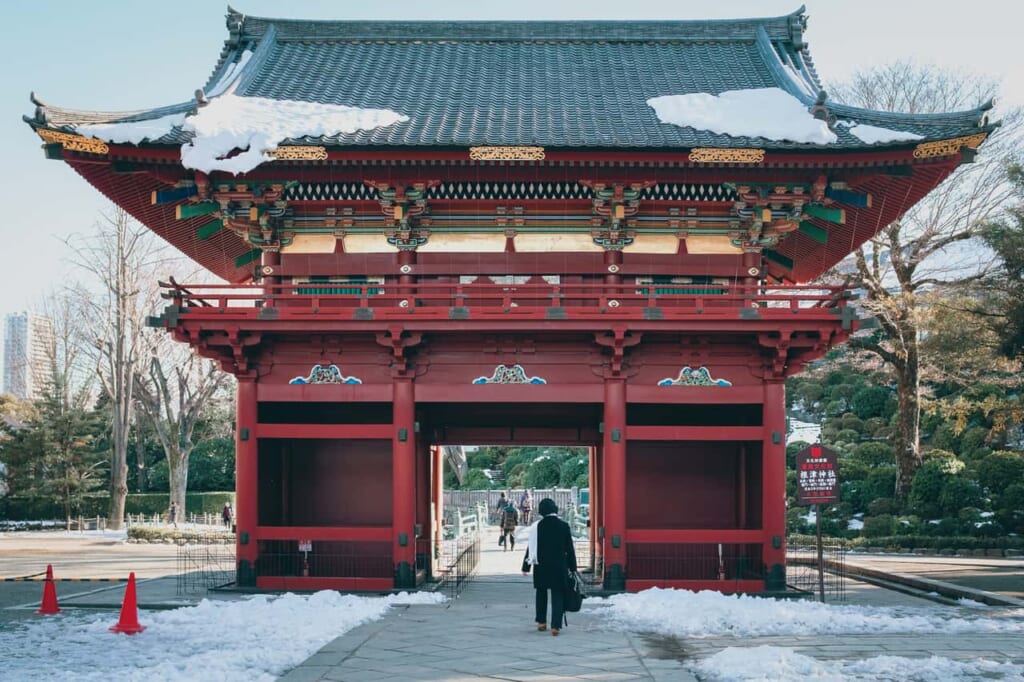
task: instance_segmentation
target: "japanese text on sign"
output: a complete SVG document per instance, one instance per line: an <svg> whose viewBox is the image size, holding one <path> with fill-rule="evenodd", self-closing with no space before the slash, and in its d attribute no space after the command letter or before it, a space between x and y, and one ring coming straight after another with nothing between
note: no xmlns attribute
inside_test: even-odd
<svg viewBox="0 0 1024 682"><path fill-rule="evenodd" d="M797 498L799 504L815 504L835 502L839 500L839 482L837 472L836 454L832 451L819 445L813 445L796 454L797 484Z"/></svg>

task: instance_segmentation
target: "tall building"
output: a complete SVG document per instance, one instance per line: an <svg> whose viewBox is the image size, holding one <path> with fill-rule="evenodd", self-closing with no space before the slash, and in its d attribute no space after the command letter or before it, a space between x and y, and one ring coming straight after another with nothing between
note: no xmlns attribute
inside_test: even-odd
<svg viewBox="0 0 1024 682"><path fill-rule="evenodd" d="M50 348L54 339L53 322L48 318L37 314L24 312L8 314L5 321L4 335L3 391L22 399L36 400L42 397L49 373Z"/></svg>

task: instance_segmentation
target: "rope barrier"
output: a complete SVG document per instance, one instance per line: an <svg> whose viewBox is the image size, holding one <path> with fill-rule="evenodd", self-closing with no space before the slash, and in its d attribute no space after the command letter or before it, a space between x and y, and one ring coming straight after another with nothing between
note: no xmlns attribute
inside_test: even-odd
<svg viewBox="0 0 1024 682"><path fill-rule="evenodd" d="M54 578L53 582L127 582L128 578ZM46 577L36 577L44 574L35 574L31 576L8 578L0 578L0 582L46 582Z"/></svg>

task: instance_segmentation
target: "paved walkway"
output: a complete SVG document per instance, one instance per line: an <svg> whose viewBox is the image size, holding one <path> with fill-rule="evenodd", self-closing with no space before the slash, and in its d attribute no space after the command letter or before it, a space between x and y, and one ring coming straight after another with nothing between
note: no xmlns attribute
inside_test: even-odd
<svg viewBox="0 0 1024 682"><path fill-rule="evenodd" d="M580 614L569 614L569 625L558 638L535 630L533 622L533 593L530 578L519 574L523 543L515 553L501 552L492 533L486 536L477 573L460 598L446 605L398 607L382 619L344 634L280 679L289 682L317 680L425 680L440 681L499 680L549 682L579 680L642 680L694 682L698 679L684 667L684 661L709 656L727 647L781 646L818 659L859 659L883 655L920 657L979 658L1024 663L1024 639L1018 635L908 634L736 638L724 637L679 639L613 630L600 616L601 602L589 603ZM936 606L933 602L850 580L847 586L847 604L882 606Z"/></svg>

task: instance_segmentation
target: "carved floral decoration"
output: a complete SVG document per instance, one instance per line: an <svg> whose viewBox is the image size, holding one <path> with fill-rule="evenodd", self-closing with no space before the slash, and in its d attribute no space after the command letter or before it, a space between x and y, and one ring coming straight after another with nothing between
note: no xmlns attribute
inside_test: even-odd
<svg viewBox="0 0 1024 682"><path fill-rule="evenodd" d="M732 383L724 379L715 379L711 377L710 372L704 365L698 368L692 368L688 366L684 366L680 371L678 377L674 378L669 377L659 381L657 386L708 386L731 387Z"/></svg>
<svg viewBox="0 0 1024 682"><path fill-rule="evenodd" d="M362 384L361 379L351 376L345 377L337 366L333 364L326 366L327 367L317 364L311 368L309 375L305 377L299 376L290 380L288 384Z"/></svg>
<svg viewBox="0 0 1024 682"><path fill-rule="evenodd" d="M472 381L473 384L533 384L538 385L548 383L545 379L537 376L527 377L525 370L518 364L513 365L498 365L490 377L482 376L477 378Z"/></svg>

